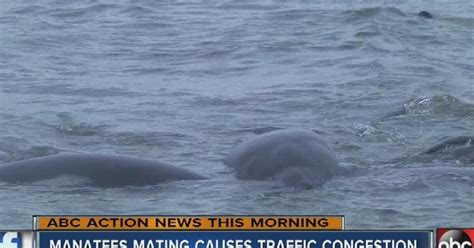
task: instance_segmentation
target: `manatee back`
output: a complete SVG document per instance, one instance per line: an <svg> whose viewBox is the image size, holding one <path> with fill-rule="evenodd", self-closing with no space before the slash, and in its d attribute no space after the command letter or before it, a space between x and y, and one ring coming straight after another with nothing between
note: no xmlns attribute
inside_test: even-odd
<svg viewBox="0 0 474 248"><path fill-rule="evenodd" d="M283 178L284 181L291 181L295 182L299 180L314 180L319 181L330 177L338 173L340 168L333 152L322 138L314 132L296 129L287 129L268 133L256 137L240 144L229 154L225 160L225 164L234 168L241 178L260 180L275 177Z"/></svg>
<svg viewBox="0 0 474 248"><path fill-rule="evenodd" d="M32 182L67 175L84 177L91 179L93 183L99 186L108 186L112 187L126 185L143 185L176 180L203 179L203 177L193 172L164 163L151 160L121 156L107 155L97 155L80 154L76 155L57 155L31 159L5 164L0 166L0 180L10 182Z"/></svg>

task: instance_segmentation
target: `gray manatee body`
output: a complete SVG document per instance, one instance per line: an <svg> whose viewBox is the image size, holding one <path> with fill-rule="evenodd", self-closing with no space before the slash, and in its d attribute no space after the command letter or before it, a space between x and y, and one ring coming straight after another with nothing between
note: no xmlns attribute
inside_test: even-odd
<svg viewBox="0 0 474 248"><path fill-rule="evenodd" d="M449 138L434 146L424 152L426 154L430 155L434 155L438 153L448 153L455 159L465 162L470 163L474 163L474 136L460 136L456 137Z"/></svg>
<svg viewBox="0 0 474 248"><path fill-rule="evenodd" d="M333 152L324 140L317 134L311 131L296 129L288 129L270 132L255 137L239 145L233 150L229 154L224 161L225 164L235 169L239 178L255 180L275 179L280 179L288 185L300 188L311 188L320 185L332 177L342 173L346 170L339 166L337 161Z"/></svg>
<svg viewBox="0 0 474 248"><path fill-rule="evenodd" d="M434 18L433 17L433 16L430 12L426 11L420 11L418 14L418 16L428 19Z"/></svg>
<svg viewBox="0 0 474 248"><path fill-rule="evenodd" d="M91 179L95 185L105 187L116 187L126 185L145 185L178 180L184 180L203 179L204 177L193 172L164 163L151 160L123 156L107 155L96 155L79 154L75 155L62 155L42 157L4 164L0 166L0 181L13 182L32 182L67 175L79 176Z"/></svg>

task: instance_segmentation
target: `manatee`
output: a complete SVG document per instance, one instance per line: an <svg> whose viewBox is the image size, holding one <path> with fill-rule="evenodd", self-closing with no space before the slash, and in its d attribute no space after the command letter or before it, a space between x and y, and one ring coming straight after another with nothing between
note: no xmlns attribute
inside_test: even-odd
<svg viewBox="0 0 474 248"><path fill-rule="evenodd" d="M432 155L440 153L447 153L453 157L453 158L463 162L470 163L474 163L474 136L457 136L459 137L454 137L446 139L440 143L430 148L424 152L425 154Z"/></svg>
<svg viewBox="0 0 474 248"><path fill-rule="evenodd" d="M95 185L105 187L117 187L127 185L145 185L178 180L191 180L204 179L204 177L194 172L165 163L147 159L138 158L123 156L107 155L74 154L76 155L61 155L49 156L19 161L0 165L0 181L21 183L24 182L32 182L67 175L89 178Z"/></svg>
<svg viewBox="0 0 474 248"><path fill-rule="evenodd" d="M287 185L299 188L311 188L322 185L326 181L335 176L344 173L345 169L338 164L335 154L321 136L311 131L296 129L286 129L269 132L255 137L240 144L228 154L224 161L225 164L235 169L238 177L242 179L256 180L277 179L281 180Z"/></svg>
<svg viewBox="0 0 474 248"><path fill-rule="evenodd" d="M418 14L418 16L428 19L429 19L433 18L432 14L427 11L420 11Z"/></svg>

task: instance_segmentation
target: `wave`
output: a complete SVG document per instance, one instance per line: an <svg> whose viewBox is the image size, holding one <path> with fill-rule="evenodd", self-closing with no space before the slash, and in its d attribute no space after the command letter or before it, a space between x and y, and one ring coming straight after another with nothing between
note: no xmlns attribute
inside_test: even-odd
<svg viewBox="0 0 474 248"><path fill-rule="evenodd" d="M133 6L129 6L120 11L119 13L132 16L137 16L137 17L146 15L150 14L154 14L155 12L153 9L138 5L131 5Z"/></svg>
<svg viewBox="0 0 474 248"><path fill-rule="evenodd" d="M57 114L59 120L59 124L56 125L46 124L48 126L52 126L57 134L67 136L96 136L104 131L105 126L96 126L89 124L85 122L79 122L75 119L71 113L66 112L62 112Z"/></svg>
<svg viewBox="0 0 474 248"><path fill-rule="evenodd" d="M44 9L45 8L44 6L36 5L26 5L28 6L23 6L16 8L11 11L11 13L16 14L27 14L29 15L34 14Z"/></svg>
<svg viewBox="0 0 474 248"><path fill-rule="evenodd" d="M367 124L357 123L354 127L356 134L360 137L365 139L376 140L385 142L385 141L397 143L402 142L405 138L403 134L395 132L389 132L379 128L377 126L375 123L371 123Z"/></svg>
<svg viewBox="0 0 474 248"><path fill-rule="evenodd" d="M220 9L231 10L242 10L253 11L257 11L268 10L266 11L276 10L281 8L281 5L272 3L273 2L263 3L253 3L250 1L236 2L230 1L232 2L225 2L218 5L216 7Z"/></svg>
<svg viewBox="0 0 474 248"><path fill-rule="evenodd" d="M464 27L469 28L472 30L474 27L474 18L472 17L445 17L443 19L450 23L457 25L463 26Z"/></svg>
<svg viewBox="0 0 474 248"><path fill-rule="evenodd" d="M348 21L366 20L374 18L380 16L406 17L408 15L401 10L395 7L383 7L379 6L377 7L368 7L360 9L354 10L349 10L344 13L346 16Z"/></svg>
<svg viewBox="0 0 474 248"><path fill-rule="evenodd" d="M91 16L95 16L103 14L108 11L115 10L123 7L117 4L112 4L96 3L84 6L65 6L47 10L43 13L50 16L63 19L64 18L81 18Z"/></svg>
<svg viewBox="0 0 474 248"><path fill-rule="evenodd" d="M250 132L258 135L270 132L284 129L284 128L269 126L265 126L267 127L248 128L242 129L238 131L243 132Z"/></svg>
<svg viewBox="0 0 474 248"><path fill-rule="evenodd" d="M176 147L180 144L179 140L189 137L187 135L179 133L161 132L145 132L141 133L131 132L117 132L115 133L110 133L103 135L107 143L117 146L140 146L153 147L160 146L167 147L169 146Z"/></svg>
<svg viewBox="0 0 474 248"><path fill-rule="evenodd" d="M433 95L431 96L427 96L419 97L411 99L404 103L403 102L402 108L386 116L385 118L398 117L396 116L407 115L453 115L457 117L463 117L472 116L474 113L474 104L466 103L455 97L450 95Z"/></svg>
<svg viewBox="0 0 474 248"><path fill-rule="evenodd" d="M85 123L80 123L78 124L67 124L57 125L56 128L57 133L59 134L71 136L94 136L101 132L102 128L101 126L95 126Z"/></svg>
<svg viewBox="0 0 474 248"><path fill-rule="evenodd" d="M54 155L58 154L64 150L52 146L44 145L37 145L24 149L12 144L8 145L0 141L0 154L0 159L1 163L5 163L15 161L28 159L47 156Z"/></svg>
<svg viewBox="0 0 474 248"><path fill-rule="evenodd" d="M171 132L159 131L148 132L150 131L138 132L131 132L127 131L123 132L116 132L108 130L107 131L108 125L95 125L75 119L71 113L63 112L56 115L59 119L59 124L54 125L46 124L48 126L53 127L58 135L72 137L70 136L85 137L95 137L104 141L109 144L116 146L144 146L148 147L163 146L178 146L179 144L178 140L189 137L185 134Z"/></svg>
<svg viewBox="0 0 474 248"><path fill-rule="evenodd" d="M198 97L194 97L193 101L192 99L193 104L197 105L198 106L208 106L212 107L221 106L237 106L243 103L239 101L232 99L227 99L216 97L200 96Z"/></svg>
<svg viewBox="0 0 474 248"><path fill-rule="evenodd" d="M146 94L134 91L128 89L115 87L101 88L86 87L78 88L73 85L69 84L54 84L52 85L30 85L25 91L25 93L43 94L52 95L70 96L93 97L101 98L106 97L136 97L143 96Z"/></svg>

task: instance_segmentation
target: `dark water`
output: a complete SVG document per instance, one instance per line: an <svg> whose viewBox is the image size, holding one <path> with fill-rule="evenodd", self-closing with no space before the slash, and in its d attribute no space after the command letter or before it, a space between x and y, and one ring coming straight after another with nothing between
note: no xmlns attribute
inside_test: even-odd
<svg viewBox="0 0 474 248"><path fill-rule="evenodd" d="M168 183L154 186L105 189L88 186L81 178L61 178L24 185L0 184L0 226L5 227L29 227L32 214L346 214L348 228L422 228L438 226L474 226L474 170L472 162L459 160L447 150L428 155L421 153L445 138L473 134L474 126L473 2L468 0L454 1L204 1L101 1L2 1L0 11L0 163L60 153L95 153L132 155L165 161L206 175L210 180ZM264 132L289 126L319 131L333 148L342 164L361 167L354 175L335 178L320 188L302 191L289 188L272 181L244 181L236 179L233 172L222 164L222 159L237 143ZM434 17L428 20L417 15L420 10L428 10Z"/></svg>

